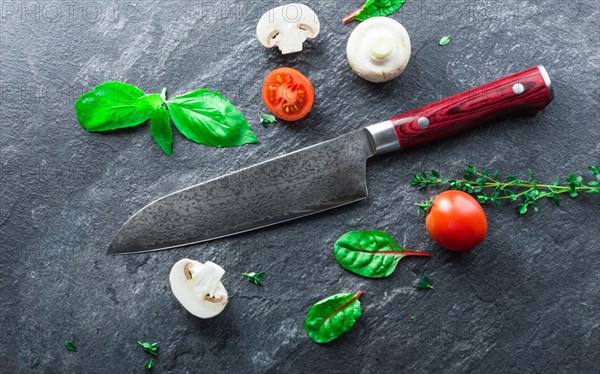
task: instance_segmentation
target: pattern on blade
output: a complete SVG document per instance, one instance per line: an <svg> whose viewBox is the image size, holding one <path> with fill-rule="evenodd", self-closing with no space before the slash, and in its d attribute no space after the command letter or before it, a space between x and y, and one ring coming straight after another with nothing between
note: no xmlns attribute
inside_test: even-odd
<svg viewBox="0 0 600 374"><path fill-rule="evenodd" d="M373 153L364 129L291 153L168 195L150 204L131 217L119 232L111 245L110 253L126 253L156 250L205 241L283 222L363 199L367 196L365 175L366 161Z"/></svg>

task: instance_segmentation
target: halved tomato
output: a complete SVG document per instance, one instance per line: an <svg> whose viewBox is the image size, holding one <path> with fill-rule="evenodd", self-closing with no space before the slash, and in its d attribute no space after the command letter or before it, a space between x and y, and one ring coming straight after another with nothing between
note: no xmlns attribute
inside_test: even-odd
<svg viewBox="0 0 600 374"><path fill-rule="evenodd" d="M285 67L274 70L268 74L264 82L262 90L262 98L267 108L277 117L287 121L295 121L304 118L310 111L314 102L314 90L312 84L305 76L295 69Z"/></svg>

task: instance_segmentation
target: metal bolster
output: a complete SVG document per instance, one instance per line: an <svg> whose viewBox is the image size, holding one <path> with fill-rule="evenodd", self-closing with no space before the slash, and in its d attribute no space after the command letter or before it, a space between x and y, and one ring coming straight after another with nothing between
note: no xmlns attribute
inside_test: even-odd
<svg viewBox="0 0 600 374"><path fill-rule="evenodd" d="M369 140L376 155L400 150L400 144L397 138L392 121L389 120L365 127L369 135Z"/></svg>
<svg viewBox="0 0 600 374"><path fill-rule="evenodd" d="M539 65L537 66L541 73L549 92L552 101L553 97L554 99L554 94L551 80L547 71L543 65Z"/></svg>

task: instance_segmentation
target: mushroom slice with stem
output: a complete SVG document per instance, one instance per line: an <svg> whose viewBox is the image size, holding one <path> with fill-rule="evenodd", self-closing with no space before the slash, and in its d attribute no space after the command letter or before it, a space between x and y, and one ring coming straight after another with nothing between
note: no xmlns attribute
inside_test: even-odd
<svg viewBox="0 0 600 374"><path fill-rule="evenodd" d="M228 293L220 281L225 272L224 269L212 262L208 261L204 264L190 259L183 259L174 264L171 270L169 279L172 291L177 299L187 311L200 318L211 318L219 314L226 307L228 300Z"/></svg>
<svg viewBox="0 0 600 374"><path fill-rule="evenodd" d="M405 28L399 23L387 17L373 17L363 22L357 26L350 36L347 45L347 55L349 63L353 71L364 79L376 83L385 82L395 78L404 72L408 64L411 53L410 38Z"/></svg>
<svg viewBox="0 0 600 374"><path fill-rule="evenodd" d="M306 39L313 39L319 34L320 26L318 18L312 9L305 5L297 3L292 3L272 9L264 14L258 22L256 31L258 39L263 46L269 48L278 47L282 54L287 54L302 51L303 43Z"/></svg>

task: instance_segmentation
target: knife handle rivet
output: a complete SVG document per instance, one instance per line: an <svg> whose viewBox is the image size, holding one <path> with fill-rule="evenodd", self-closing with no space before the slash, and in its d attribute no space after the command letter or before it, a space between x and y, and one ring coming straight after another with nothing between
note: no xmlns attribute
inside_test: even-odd
<svg viewBox="0 0 600 374"><path fill-rule="evenodd" d="M525 89L522 83L516 83L513 87L513 92L517 95L519 95L523 93Z"/></svg>
<svg viewBox="0 0 600 374"><path fill-rule="evenodd" d="M419 128L424 129L428 127L430 123L429 119L425 117L420 117L422 118L419 118L417 123L418 123Z"/></svg>

